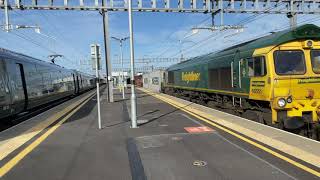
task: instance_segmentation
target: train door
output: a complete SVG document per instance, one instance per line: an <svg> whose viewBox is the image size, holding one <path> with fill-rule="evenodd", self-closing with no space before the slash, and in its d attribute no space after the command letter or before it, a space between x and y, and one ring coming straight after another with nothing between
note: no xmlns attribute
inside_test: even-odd
<svg viewBox="0 0 320 180"><path fill-rule="evenodd" d="M79 77L80 76L76 75L76 84L78 92L79 93L81 91L80 86Z"/></svg>
<svg viewBox="0 0 320 180"><path fill-rule="evenodd" d="M75 75L76 74L72 73L74 85L74 94L77 94L78 92L77 84Z"/></svg>
<svg viewBox="0 0 320 180"><path fill-rule="evenodd" d="M244 58L240 60L240 64L241 66L240 70L241 70L240 74L241 80L241 86L244 91L244 92L249 93L250 83L250 79L253 75L253 59L251 58Z"/></svg>
<svg viewBox="0 0 320 180"><path fill-rule="evenodd" d="M9 81L7 73L7 69L4 60L0 59L0 118L5 117L11 115L11 98L10 94Z"/></svg>
<svg viewBox="0 0 320 180"><path fill-rule="evenodd" d="M23 106L23 110L26 110L28 105L28 97L26 83L24 69L22 64L19 63L15 64L16 68L15 74L16 72L16 76L15 81L16 79L15 85L14 100L15 102L13 103L17 103L19 106L19 108L22 108Z"/></svg>
<svg viewBox="0 0 320 180"><path fill-rule="evenodd" d="M242 73L243 71L244 66L243 64L243 60L241 59L240 52L239 50L236 50L231 66L232 72L231 71L232 81L232 87L233 91L240 92L244 92L243 79L244 78ZM232 96L232 104L235 106L242 106L242 97L236 96Z"/></svg>
<svg viewBox="0 0 320 180"><path fill-rule="evenodd" d="M83 79L81 73L80 76L80 89L83 89Z"/></svg>
<svg viewBox="0 0 320 180"><path fill-rule="evenodd" d="M240 52L237 50L235 53L233 60L231 64L231 69L232 73L231 71L232 80L231 78L232 84L232 88L234 91L238 91L241 90L241 76L239 72L241 67L239 59L240 57Z"/></svg>

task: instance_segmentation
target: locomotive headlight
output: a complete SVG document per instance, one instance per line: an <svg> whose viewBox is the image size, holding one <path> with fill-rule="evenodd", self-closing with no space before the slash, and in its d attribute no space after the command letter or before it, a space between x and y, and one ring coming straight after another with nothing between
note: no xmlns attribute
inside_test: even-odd
<svg viewBox="0 0 320 180"><path fill-rule="evenodd" d="M315 43L311 40L307 40L302 43L303 47L304 48L308 48L308 49L313 47L313 43Z"/></svg>
<svg viewBox="0 0 320 180"><path fill-rule="evenodd" d="M286 106L286 100L284 98L280 98L279 100L278 98L278 106L282 108Z"/></svg>

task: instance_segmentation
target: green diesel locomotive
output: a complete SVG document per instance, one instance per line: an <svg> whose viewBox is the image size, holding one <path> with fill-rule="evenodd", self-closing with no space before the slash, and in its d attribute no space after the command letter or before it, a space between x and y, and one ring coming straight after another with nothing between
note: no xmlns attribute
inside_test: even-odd
<svg viewBox="0 0 320 180"><path fill-rule="evenodd" d="M210 106L228 109L238 114L265 124L272 125L297 132L303 132L310 136L319 139L320 85L320 28L312 24L308 24L299 27L278 32L228 48L216 53L212 53L190 59L172 66L167 69L164 76L163 91L166 93L181 97Z"/></svg>

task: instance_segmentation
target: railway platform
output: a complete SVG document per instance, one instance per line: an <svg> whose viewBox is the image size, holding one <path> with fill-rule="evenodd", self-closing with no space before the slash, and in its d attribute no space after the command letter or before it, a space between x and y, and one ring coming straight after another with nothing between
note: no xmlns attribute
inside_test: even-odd
<svg viewBox="0 0 320 180"><path fill-rule="evenodd" d="M101 104L103 129L99 131L97 123L97 113L95 92L91 91L51 109L31 119L4 131L0 132L0 179L8 180L25 179L40 180L44 179L49 180L71 179L84 180L106 179L111 180L164 180L225 179L316 179L320 178L320 143L312 140L276 129L183 100L168 95L152 93L144 89L138 89L137 104L139 128L135 129L130 128L130 100L122 100L120 91L116 93L116 103L107 103L105 95L102 91Z"/></svg>

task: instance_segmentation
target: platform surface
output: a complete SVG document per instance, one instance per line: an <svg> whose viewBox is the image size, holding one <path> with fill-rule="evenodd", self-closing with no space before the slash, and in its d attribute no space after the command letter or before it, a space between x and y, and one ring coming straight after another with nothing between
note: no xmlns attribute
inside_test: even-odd
<svg viewBox="0 0 320 180"><path fill-rule="evenodd" d="M240 133L257 141L263 143L276 149L285 152L290 155L297 158L307 162L319 168L320 168L320 143L317 141L291 133L259 123L217 110L194 103L181 99L164 94L146 92L153 96L161 99L166 102L170 103L187 111L198 115L204 117L208 120Z"/></svg>
<svg viewBox="0 0 320 180"><path fill-rule="evenodd" d="M102 92L101 103L103 130L98 130L97 119L96 98L92 91L85 94L44 113L32 120L7 131L0 133L0 151L5 152L5 146L14 145L18 147L4 157L0 162L0 172L4 173L1 179L12 180L22 179L43 180L81 179L136 180L182 180L207 179L319 179L316 175L306 171L263 150L201 120L180 108L169 104L143 91L138 91L137 105L138 111L139 128L135 129L130 128L130 100L122 100L120 92L116 92L116 102L107 104L105 94ZM23 140L20 136L24 133L53 116L57 116L60 112L61 116L56 122L45 128L22 145L18 146ZM272 147L267 147L307 167L319 172L317 167L280 151ZM68 118L61 112L70 107L77 111ZM89 98L86 103L77 106L76 102L84 99ZM188 103L169 97L177 103ZM52 131L46 138L42 139L45 133ZM67 119L57 127L58 121ZM218 111L215 115L221 115L219 118L225 118ZM226 115L225 121L228 117L232 123L233 118ZM210 110L196 106L202 110L208 111ZM39 142L33 148L34 142ZM3 167L10 167L9 171ZM282 137L273 138L278 140ZM314 153L312 150L307 153Z"/></svg>

